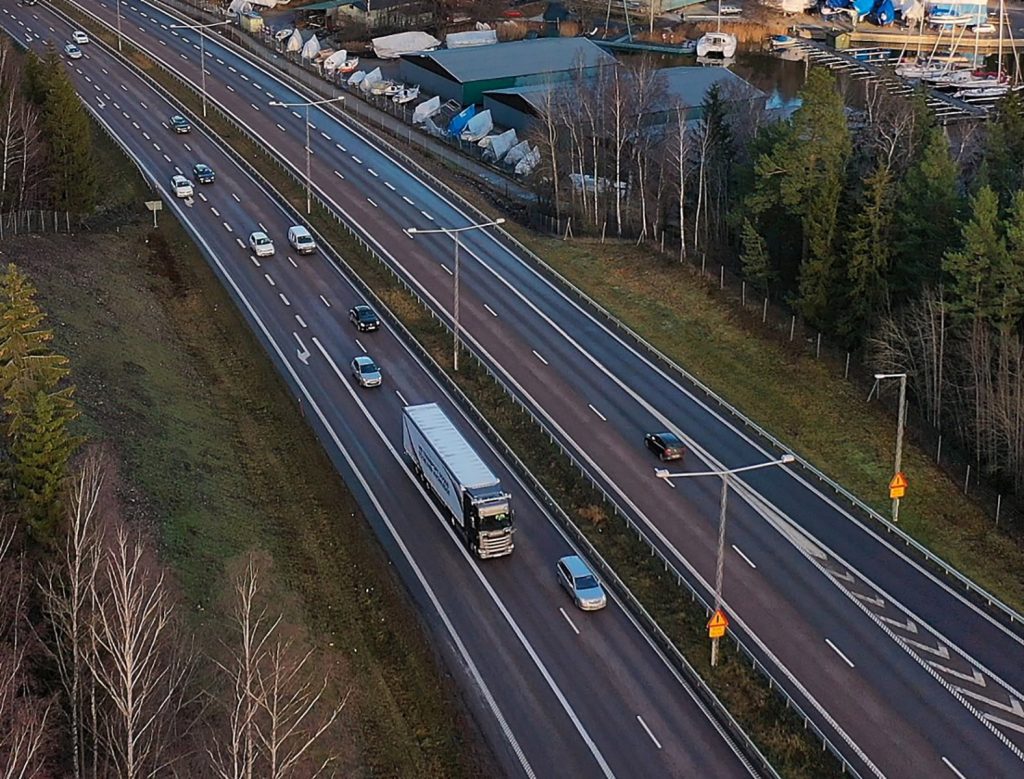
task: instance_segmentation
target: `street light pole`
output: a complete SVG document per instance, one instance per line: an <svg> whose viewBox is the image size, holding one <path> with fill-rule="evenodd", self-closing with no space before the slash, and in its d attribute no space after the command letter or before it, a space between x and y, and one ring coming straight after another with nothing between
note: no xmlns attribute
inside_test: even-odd
<svg viewBox="0 0 1024 779"><path fill-rule="evenodd" d="M303 107L305 111L305 151L306 207L307 215L311 214L311 153L309 113L310 107L344 101L346 96L338 96L333 98L297 103L286 103L279 101L270 101L269 105L273 107L291 108L298 107Z"/></svg>
<svg viewBox="0 0 1024 779"><path fill-rule="evenodd" d="M894 476L901 472L902 451L905 423L906 393L907 373L898 374L875 374L876 381L896 378L900 379L899 401L894 472ZM900 498L893 498L892 517L894 523L898 522Z"/></svg>
<svg viewBox="0 0 1024 779"><path fill-rule="evenodd" d="M453 323L453 371L459 371L458 361L460 342L460 233L472 230L477 230L500 225L505 222L505 218L498 218L493 221L454 228L448 227L433 229L406 228L405 232L409 235L442 233L453 238L454 242Z"/></svg>
<svg viewBox="0 0 1024 779"><path fill-rule="evenodd" d="M738 473L790 464L795 461L794 455L786 453L776 460L730 469L693 473L671 473L667 469L655 468L655 476L669 482L670 479L718 476L721 480L717 550L715 576L714 610L716 614L721 610L723 599L727 506L729 477ZM711 638L711 667L717 667L719 643L720 638Z"/></svg>
<svg viewBox="0 0 1024 779"><path fill-rule="evenodd" d="M118 51L121 52L122 50L122 40L121 23L120 0L117 0L116 7L116 21L117 25L118 47Z"/></svg>
<svg viewBox="0 0 1024 779"><path fill-rule="evenodd" d="M171 29L185 29L198 31L200 39L201 100L202 104L202 114L204 118L207 116L207 97L206 80L205 57L205 29L230 24L230 20L199 25L171 25ZM120 4L120 0L118 0L118 8ZM120 16L118 20L120 23Z"/></svg>

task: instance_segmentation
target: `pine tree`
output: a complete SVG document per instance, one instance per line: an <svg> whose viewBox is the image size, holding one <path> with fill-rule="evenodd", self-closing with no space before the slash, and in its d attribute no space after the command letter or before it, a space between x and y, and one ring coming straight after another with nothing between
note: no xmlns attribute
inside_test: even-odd
<svg viewBox="0 0 1024 779"><path fill-rule="evenodd" d="M761 156L754 167L757 180L750 204L757 215L779 206L799 222L801 250L797 306L807 320L820 327L826 327L833 316L837 280L834 262L834 250L840 202L846 177L846 167L853 149L842 98L836 90L834 77L825 69L811 70L801 96L804 102L794 114L790 128L770 152Z"/></svg>
<svg viewBox="0 0 1024 779"><path fill-rule="evenodd" d="M853 222L848 239L847 249L848 253L846 300L840 320L840 330L850 343L856 343L882 310L888 306L889 293L887 280L891 261L891 247L893 186L891 175L887 167L881 167L865 180L860 210Z"/></svg>
<svg viewBox="0 0 1024 779"><path fill-rule="evenodd" d="M90 121L74 87L63 68L51 69L49 62L44 62L46 96L43 108L43 127L49 146L48 165L53 187L53 207L58 210L81 214L89 213L95 205L97 193L97 171L92 151L91 128Z"/></svg>
<svg viewBox="0 0 1024 779"><path fill-rule="evenodd" d="M42 391L50 395L56 404L68 410L74 408L71 399L73 388L58 386L69 373L67 358L51 351L52 331L44 327L44 314L35 302L35 291L28 279L15 265L10 264L0 278L0 399L7 417L8 436L16 436L36 393Z"/></svg>
<svg viewBox="0 0 1024 779"><path fill-rule="evenodd" d="M985 186L972 198L970 206L971 218L962 225L962 247L957 251L948 251L942 266L950 281L950 308L959 318L993 321L998 316L1001 306L995 280L998 268L1005 268L1008 263L1006 243L1001 233L997 196L992 188Z"/></svg>
<svg viewBox="0 0 1024 779"><path fill-rule="evenodd" d="M1011 91L996 107L996 120L988 124L985 154L984 176L985 182L994 190L1003 206L1007 208L1015 192L1024 188L1024 99L1018 91Z"/></svg>
<svg viewBox="0 0 1024 779"><path fill-rule="evenodd" d="M951 156L948 143L941 128L935 127L930 130L919 158L908 171L901 188L896 216L896 256L891 277L891 288L895 300L901 301L940 280L944 254L955 246L958 235L958 220L963 209L963 197L960 191L957 166Z"/></svg>
<svg viewBox="0 0 1024 779"><path fill-rule="evenodd" d="M23 73L23 93L28 100L37 106L42 106L45 102L47 87L47 80L46 69L43 62L32 50L26 54ZM47 44L47 54L56 57L52 44Z"/></svg>
<svg viewBox="0 0 1024 779"><path fill-rule="evenodd" d="M776 275L772 267L770 257L765 242L754 225L748 218L744 218L741 233L742 247L741 260L744 276L763 291L767 297L770 285Z"/></svg>
<svg viewBox="0 0 1024 779"><path fill-rule="evenodd" d="M1024 315L1024 190L1015 192L1004 220L1006 247L1005 262L993 269L993 284L997 291L997 307L996 320L1000 327L1010 330L1019 326Z"/></svg>
<svg viewBox="0 0 1024 779"><path fill-rule="evenodd" d="M69 460L82 442L80 438L72 436L68 428L72 417L45 392L38 392L33 398L23 433L11 443L10 454L11 475L20 512L35 537L41 540L48 539L61 516L61 497Z"/></svg>

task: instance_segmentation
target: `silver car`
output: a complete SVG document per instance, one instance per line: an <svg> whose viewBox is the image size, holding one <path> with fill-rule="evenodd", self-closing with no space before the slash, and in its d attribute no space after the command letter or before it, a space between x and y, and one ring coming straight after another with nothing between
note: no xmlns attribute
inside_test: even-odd
<svg viewBox="0 0 1024 779"><path fill-rule="evenodd" d="M571 596L577 607L585 611L599 610L605 607L607 602L604 590L594 574L582 559L576 555L571 555L559 559L556 565L556 574L560 584Z"/></svg>
<svg viewBox="0 0 1024 779"><path fill-rule="evenodd" d="M351 371L353 376L361 387L376 387L381 385L382 381L382 374L380 369L370 357L365 355L361 355L354 358L351 363Z"/></svg>

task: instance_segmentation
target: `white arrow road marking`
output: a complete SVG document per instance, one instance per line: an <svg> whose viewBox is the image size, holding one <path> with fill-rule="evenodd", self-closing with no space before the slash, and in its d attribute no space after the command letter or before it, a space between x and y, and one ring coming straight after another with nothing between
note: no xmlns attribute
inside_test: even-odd
<svg viewBox="0 0 1024 779"><path fill-rule="evenodd" d="M659 750L662 749L662 745L654 735L653 733L641 717L640 715L637 715L637 719L647 734L651 739L655 745Z"/></svg>
<svg viewBox="0 0 1024 779"><path fill-rule="evenodd" d="M560 607L559 610L562 615L568 623L576 635L580 635L580 632L569 616L565 611L564 608Z"/></svg>
<svg viewBox="0 0 1024 779"><path fill-rule="evenodd" d="M1019 701L1011 697L1009 699L1009 704L1002 703L991 699L973 690L956 686L953 688L961 693L982 703L993 707L1017 717L1024 718L1024 708ZM1018 724L1018 728L1024 733L1024 728Z"/></svg>
<svg viewBox="0 0 1024 779"><path fill-rule="evenodd" d="M909 645L936 656L944 660L948 660L950 656L948 650L945 646L940 644L937 648L915 641L905 638L900 639Z"/></svg>
<svg viewBox="0 0 1024 779"><path fill-rule="evenodd" d="M877 607L881 608L885 607L886 603L884 599L851 591L850 594L853 597L866 603L869 603Z"/></svg>
<svg viewBox="0 0 1024 779"><path fill-rule="evenodd" d="M902 621L876 614L875 616L881 621L893 627L909 633L916 634L919 632L916 624L911 619L907 618Z"/></svg>
<svg viewBox="0 0 1024 779"><path fill-rule="evenodd" d="M304 364L308 365L308 359L310 355L310 351L305 346L297 333L293 332L293 335L300 346L297 350L297 357Z"/></svg>
<svg viewBox="0 0 1024 779"><path fill-rule="evenodd" d="M976 669L971 669L973 675L969 675L957 670L942 665L934 661L927 661L929 665L941 673L950 675L963 681L973 683L982 687L986 687L986 681L984 676Z"/></svg>
<svg viewBox="0 0 1024 779"><path fill-rule="evenodd" d="M1006 727L1021 733L1024 733L1024 726L1022 726L1018 723L1014 723L990 714L982 714L982 718L992 723Z"/></svg>

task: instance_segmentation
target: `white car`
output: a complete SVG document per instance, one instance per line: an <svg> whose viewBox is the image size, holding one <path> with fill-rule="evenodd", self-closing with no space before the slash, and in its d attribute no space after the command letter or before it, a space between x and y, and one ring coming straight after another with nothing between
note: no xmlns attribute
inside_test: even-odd
<svg viewBox="0 0 1024 779"><path fill-rule="evenodd" d="M72 34L72 40L77 44L88 44L90 41L88 35L83 31L79 30L75 30Z"/></svg>
<svg viewBox="0 0 1024 779"><path fill-rule="evenodd" d="M721 16L734 16L742 14L742 8L732 5L722 5L720 10Z"/></svg>
<svg viewBox="0 0 1024 779"><path fill-rule="evenodd" d="M274 245L267 235L261 231L255 231L249 235L249 246L256 257L269 257L274 255L275 251Z"/></svg>
<svg viewBox="0 0 1024 779"><path fill-rule="evenodd" d="M306 228L300 225L296 225L289 228L287 235L288 242L297 253L302 254L312 254L316 249L316 243Z"/></svg>
<svg viewBox="0 0 1024 779"><path fill-rule="evenodd" d="M181 198L188 198L193 197L194 193L192 182L182 175L174 175L171 180L171 187L176 197Z"/></svg>
<svg viewBox="0 0 1024 779"><path fill-rule="evenodd" d="M78 59L82 57L82 52L76 45L72 43L68 43L64 48L66 55L71 59Z"/></svg>

